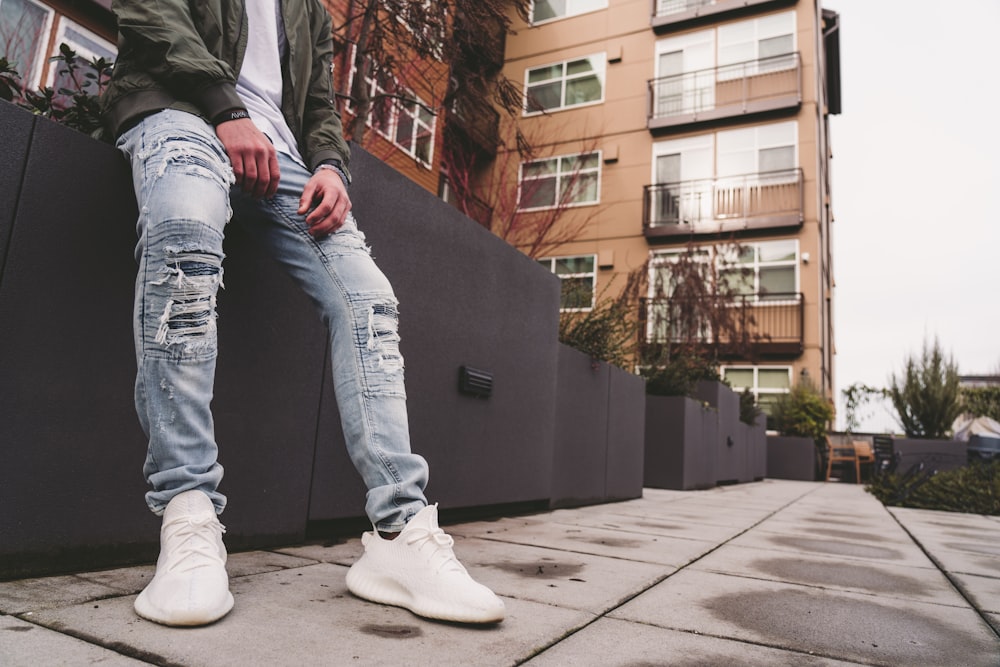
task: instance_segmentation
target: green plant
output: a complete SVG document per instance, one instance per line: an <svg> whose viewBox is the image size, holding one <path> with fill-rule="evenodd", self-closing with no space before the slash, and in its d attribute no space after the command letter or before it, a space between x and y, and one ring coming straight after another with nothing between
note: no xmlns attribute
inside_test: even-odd
<svg viewBox="0 0 1000 667"><path fill-rule="evenodd" d="M808 437L818 442L826 436L828 424L834 415L832 406L819 392L813 383L807 378L803 378L786 394L781 395L775 403L771 418L775 428L781 435Z"/></svg>
<svg viewBox="0 0 1000 667"><path fill-rule="evenodd" d="M887 394L885 389L873 387L860 383L855 383L841 391L845 400L845 429L847 433L852 433L858 429L862 420L862 410L874 401L878 401L886 398Z"/></svg>
<svg viewBox="0 0 1000 667"><path fill-rule="evenodd" d="M1000 460L985 464L977 464L935 474L928 471L912 471L907 474L877 475L865 489L886 505L1000 516Z"/></svg>
<svg viewBox="0 0 1000 667"><path fill-rule="evenodd" d="M655 365L644 367L642 373L647 379L646 389L648 394L662 396L692 396L699 380L719 380L719 374L715 363L701 356L685 352L675 354L669 361Z"/></svg>
<svg viewBox="0 0 1000 667"><path fill-rule="evenodd" d="M68 84L57 89L45 87L35 91L22 90L19 74L6 58L0 58L0 98L11 101L32 112L92 136L100 136L102 128L99 97L109 80L113 64L102 57L87 61L80 57L66 43L59 46L59 54L51 59L57 68L56 73Z"/></svg>
<svg viewBox="0 0 1000 667"><path fill-rule="evenodd" d="M1000 422L1000 386L988 386L986 387L965 387L960 390L960 398L962 406L962 411L976 417L988 417Z"/></svg>
<svg viewBox="0 0 1000 667"><path fill-rule="evenodd" d="M589 355L592 359L609 363L624 368L629 366L635 352L637 324L634 314L637 289L641 282L638 273L629 274L625 288L617 298L605 297L603 291L592 308L579 310L563 310L560 314L559 341ZM574 303L573 294L563 294L565 302ZM585 299L590 300L589 289Z"/></svg>
<svg viewBox="0 0 1000 667"><path fill-rule="evenodd" d="M892 376L887 393L898 415L900 425L908 437L932 439L946 437L954 421L962 411L959 396L959 378L957 365L952 358L946 358L936 338L932 346L925 343L920 357L907 356L902 377Z"/></svg>
<svg viewBox="0 0 1000 667"><path fill-rule="evenodd" d="M740 415L740 421L750 425L755 425L758 416L764 412L757 406L753 393L749 388L745 388L739 395Z"/></svg>

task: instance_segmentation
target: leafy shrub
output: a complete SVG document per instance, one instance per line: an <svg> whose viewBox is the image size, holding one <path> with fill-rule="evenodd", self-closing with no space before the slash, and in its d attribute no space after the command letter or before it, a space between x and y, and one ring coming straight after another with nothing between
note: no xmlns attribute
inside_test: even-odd
<svg viewBox="0 0 1000 667"><path fill-rule="evenodd" d="M957 365L952 358L946 358L937 338L931 346L925 342L921 357L907 356L902 377L893 376L887 392L899 417L900 424L908 437L930 439L946 437L954 421L962 411L959 396L959 378Z"/></svg>
<svg viewBox="0 0 1000 667"><path fill-rule="evenodd" d="M739 395L740 415L739 420L751 426L755 424L758 416L762 414L762 410L757 406L752 392L749 388L745 388Z"/></svg>
<svg viewBox="0 0 1000 667"><path fill-rule="evenodd" d="M559 333L559 341L589 355L593 360L600 360L624 368L629 366L636 343L636 325L633 311L625 300L605 298L598 301L594 308L584 311L563 311L560 316Z"/></svg>
<svg viewBox="0 0 1000 667"><path fill-rule="evenodd" d="M1000 515L1000 460L987 463L978 463L954 470L932 474L915 471L904 474L878 475L866 489L886 505L989 515Z"/></svg>
<svg viewBox="0 0 1000 667"><path fill-rule="evenodd" d="M719 380L718 370L714 362L695 354L682 353L674 356L670 361L644 371L643 374L647 379L646 389L648 394L663 396L693 396L698 380Z"/></svg>
<svg viewBox="0 0 1000 667"><path fill-rule="evenodd" d="M820 393L808 378L804 378L794 386L789 393L781 395L776 402L772 414L773 427L782 435L808 437L818 442L824 438L827 432L827 425L834 415L832 406Z"/></svg>
<svg viewBox="0 0 1000 667"><path fill-rule="evenodd" d="M967 387L961 389L962 412L968 413L976 417L988 417L1000 422L1000 387L996 386L986 387Z"/></svg>
<svg viewBox="0 0 1000 667"><path fill-rule="evenodd" d="M80 57L67 44L60 44L60 54L52 59L59 75L68 77L70 88L62 87L57 90L47 87L34 91L23 90L18 72L5 57L0 57L0 98L14 103L23 108L94 137L99 137L102 131L99 97L109 80L113 64L102 57L88 61Z"/></svg>

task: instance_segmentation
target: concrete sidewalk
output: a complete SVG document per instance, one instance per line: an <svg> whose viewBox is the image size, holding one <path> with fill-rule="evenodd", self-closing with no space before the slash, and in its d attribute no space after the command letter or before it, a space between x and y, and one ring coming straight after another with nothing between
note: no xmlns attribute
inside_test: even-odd
<svg viewBox="0 0 1000 667"><path fill-rule="evenodd" d="M0 665L277 665L679 665L1000 665L1000 518L905 509L888 510L857 485L769 481L691 492L648 489L641 500L449 526L459 556L477 578L506 599L508 618L499 625L479 629L426 621L406 611L356 600L344 587L346 569L360 552L360 541L233 554L228 562L237 606L230 615L210 627L172 630L137 618L132 611L133 598L153 574L151 566L0 583Z"/></svg>

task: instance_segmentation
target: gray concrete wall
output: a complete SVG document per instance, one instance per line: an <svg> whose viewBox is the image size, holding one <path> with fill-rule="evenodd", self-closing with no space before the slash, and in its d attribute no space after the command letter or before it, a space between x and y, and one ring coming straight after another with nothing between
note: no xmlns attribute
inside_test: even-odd
<svg viewBox="0 0 1000 667"><path fill-rule="evenodd" d="M645 416L645 380L604 362L594 362L588 355L560 344L555 439L552 468L551 507L568 507L638 497L642 495Z"/></svg>
<svg viewBox="0 0 1000 667"><path fill-rule="evenodd" d="M135 208L126 165L113 148L0 102L0 141L5 148L0 178L0 564L0 576L111 564L155 558L158 520L146 510L141 469L146 446L131 405L135 366L131 337ZM377 260L394 283L400 300L413 444L432 464L429 494L445 508L549 499L554 431L559 284L555 276L360 150L356 150L352 198ZM214 409L229 505L223 516L231 549L301 540L310 520L361 515L363 489L344 453L325 361L325 333L309 302L235 224L227 230L226 288L219 297L220 355ZM476 399L457 393L457 373L462 363L493 371L496 386L490 399Z"/></svg>

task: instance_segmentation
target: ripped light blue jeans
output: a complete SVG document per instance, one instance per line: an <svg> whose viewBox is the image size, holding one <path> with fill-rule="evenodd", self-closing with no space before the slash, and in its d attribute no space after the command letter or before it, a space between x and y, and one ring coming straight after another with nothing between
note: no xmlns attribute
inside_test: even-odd
<svg viewBox="0 0 1000 667"><path fill-rule="evenodd" d="M300 196L311 173L289 156L279 154L280 187L273 199L255 200L234 187L230 162L211 125L186 112L167 110L147 117L120 137L117 145L130 161L139 210L134 325L138 373L135 390L136 409L149 443L143 472L152 489L145 497L151 510L159 515L174 495L195 488L207 493L220 513L227 501L218 489L222 476L211 411L217 352L216 295L223 282L223 236L231 217L258 237L316 305L328 329L335 391L349 454L368 488L366 508L370 521L381 530L397 531L426 504L427 463L410 450L402 360L399 350L397 303L389 282L375 264L352 215L339 231L317 240L309 234L303 217L297 214Z"/></svg>

